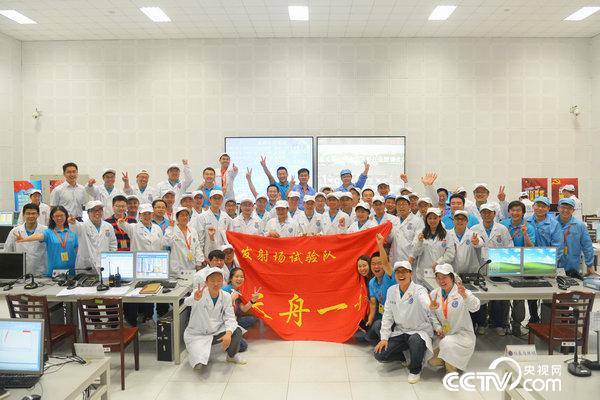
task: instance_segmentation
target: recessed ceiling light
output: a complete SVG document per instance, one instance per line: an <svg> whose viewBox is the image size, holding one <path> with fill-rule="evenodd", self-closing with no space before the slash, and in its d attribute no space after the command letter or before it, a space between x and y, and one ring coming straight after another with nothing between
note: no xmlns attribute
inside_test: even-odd
<svg viewBox="0 0 600 400"><path fill-rule="evenodd" d="M428 19L431 20L444 20L448 19L450 15L454 12L457 7L452 5L453 6L437 6L433 11L429 17Z"/></svg>
<svg viewBox="0 0 600 400"><path fill-rule="evenodd" d="M600 7L582 7L582 8L565 18L564 20L573 21L580 21L586 18L600 10Z"/></svg>
<svg viewBox="0 0 600 400"><path fill-rule="evenodd" d="M307 6L288 6L288 9L290 20L301 21L308 21L309 19L309 10Z"/></svg>
<svg viewBox="0 0 600 400"><path fill-rule="evenodd" d="M153 21L156 22L171 22L171 19L164 12L160 7L143 7L139 9Z"/></svg>
<svg viewBox="0 0 600 400"><path fill-rule="evenodd" d="M38 23L34 21L24 15L20 13L15 10L0 10L0 14L20 24L36 24Z"/></svg>

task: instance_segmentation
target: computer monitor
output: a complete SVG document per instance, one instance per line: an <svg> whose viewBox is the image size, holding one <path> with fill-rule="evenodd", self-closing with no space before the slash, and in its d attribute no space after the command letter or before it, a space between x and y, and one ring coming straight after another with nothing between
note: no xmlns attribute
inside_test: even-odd
<svg viewBox="0 0 600 400"><path fill-rule="evenodd" d="M13 281L21 278L25 275L26 267L26 255L23 253L8 253L0 252L0 281Z"/></svg>
<svg viewBox="0 0 600 400"><path fill-rule="evenodd" d="M11 226L13 225L14 217L14 213L11 211L0 211L0 225L5 226Z"/></svg>
<svg viewBox="0 0 600 400"><path fill-rule="evenodd" d="M136 261L135 280L169 279L169 251L156 251L154 252L136 252Z"/></svg>
<svg viewBox="0 0 600 400"><path fill-rule="evenodd" d="M488 258L492 261L488 266L488 276L493 277L500 277L521 276L521 247L517 248L488 248Z"/></svg>
<svg viewBox="0 0 600 400"><path fill-rule="evenodd" d="M44 321L40 319L0 319L0 374L15 374L42 375L43 371L44 333Z"/></svg>
<svg viewBox="0 0 600 400"><path fill-rule="evenodd" d="M134 252L102 252L100 256L101 266L103 268L102 275L103 279L108 279L110 275L114 275L119 272L122 281L133 281L134 277Z"/></svg>
<svg viewBox="0 0 600 400"><path fill-rule="evenodd" d="M556 276L557 262L557 247L530 247L528 248L523 248L523 276L548 277L552 277Z"/></svg>
<svg viewBox="0 0 600 400"><path fill-rule="evenodd" d="M12 225L6 226L0 225L0 243L5 243L7 240L8 236L13 228L13 226Z"/></svg>

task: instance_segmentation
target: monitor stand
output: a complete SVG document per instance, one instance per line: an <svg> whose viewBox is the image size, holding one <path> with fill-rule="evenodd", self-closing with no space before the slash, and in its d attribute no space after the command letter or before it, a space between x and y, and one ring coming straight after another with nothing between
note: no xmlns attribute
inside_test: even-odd
<svg viewBox="0 0 600 400"><path fill-rule="evenodd" d="M506 282L504 283L511 281L507 278L503 277L489 277L489 279L493 282Z"/></svg>

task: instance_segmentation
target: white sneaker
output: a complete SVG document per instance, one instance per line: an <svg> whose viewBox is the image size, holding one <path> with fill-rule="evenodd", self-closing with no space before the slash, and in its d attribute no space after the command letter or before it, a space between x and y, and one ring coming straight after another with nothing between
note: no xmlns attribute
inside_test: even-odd
<svg viewBox="0 0 600 400"><path fill-rule="evenodd" d="M419 382L420 380L420 372L419 374L415 374L409 373L407 381L410 384L414 384Z"/></svg>
<svg viewBox="0 0 600 400"><path fill-rule="evenodd" d="M496 333L500 336L504 336L506 335L506 331L505 328L501 327L497 327L496 329L495 327Z"/></svg>
<svg viewBox="0 0 600 400"><path fill-rule="evenodd" d="M479 335L485 335L486 331L486 328L483 326L478 326L477 329L476 334Z"/></svg>
<svg viewBox="0 0 600 400"><path fill-rule="evenodd" d="M237 353L233 356L235 357L231 357L227 356L226 359L227 362L237 364L243 365L247 364L247 362L244 358L243 359L239 353Z"/></svg>

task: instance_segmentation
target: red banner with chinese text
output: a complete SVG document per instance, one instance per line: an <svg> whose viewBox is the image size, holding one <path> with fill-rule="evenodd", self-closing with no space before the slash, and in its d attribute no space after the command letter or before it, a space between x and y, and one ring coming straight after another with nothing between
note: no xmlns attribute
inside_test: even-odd
<svg viewBox="0 0 600 400"><path fill-rule="evenodd" d="M562 194L562 190L565 185L569 184L574 185L575 189L575 196L579 196L578 189L578 178L551 178L552 198L552 203L557 204L560 199L564 197Z"/></svg>
<svg viewBox="0 0 600 400"><path fill-rule="evenodd" d="M535 198L541 196L548 197L548 178L522 178L521 190L527 192L529 197L528 198L533 202Z"/></svg>
<svg viewBox="0 0 600 400"><path fill-rule="evenodd" d="M368 307L367 289L363 278L358 275L356 263L359 256L371 254L377 250L375 235L380 232L386 238L393 226L389 222L380 226L352 234L279 238L270 238L227 231L228 242L233 245L238 260L245 273L245 281L241 291L245 302L251 297L254 290L260 288L260 298L252 309L253 313L267 324L282 338L288 340L314 340L344 342L353 336Z"/></svg>

